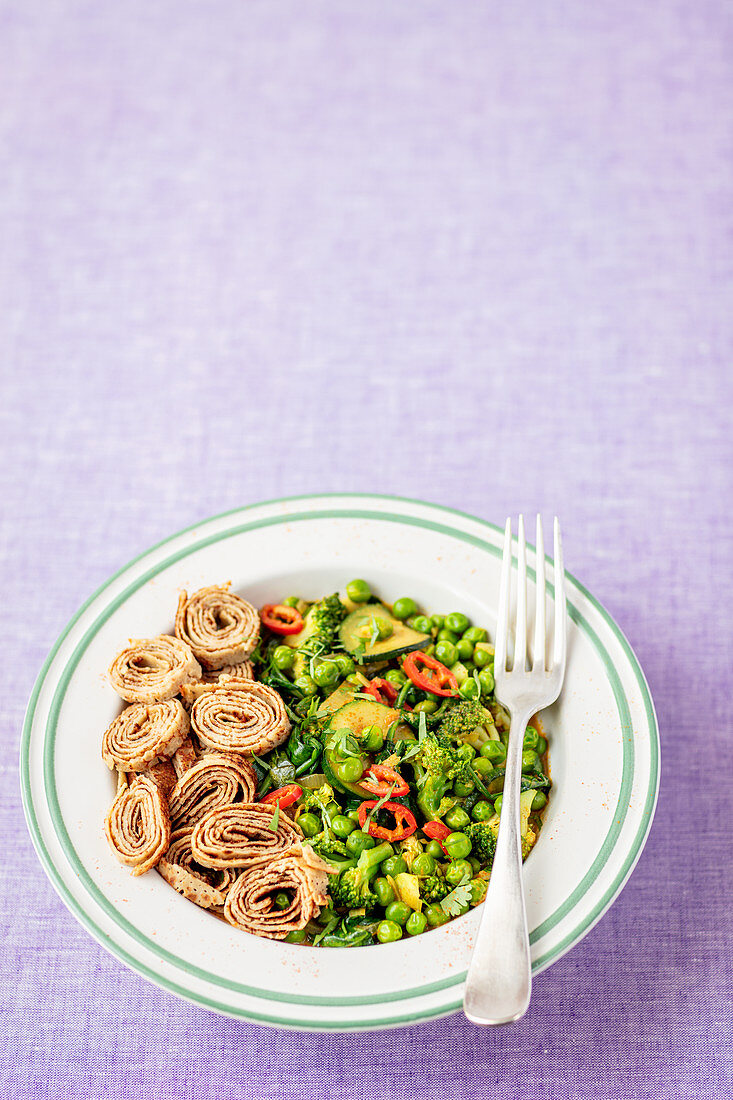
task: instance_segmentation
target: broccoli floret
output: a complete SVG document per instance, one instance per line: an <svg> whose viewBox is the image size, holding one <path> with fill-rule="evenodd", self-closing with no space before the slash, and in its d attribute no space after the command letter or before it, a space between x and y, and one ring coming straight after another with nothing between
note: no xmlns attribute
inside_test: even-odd
<svg viewBox="0 0 733 1100"><path fill-rule="evenodd" d="M429 820L441 817L456 803L454 799L446 795L455 778L473 782L476 778L470 765L473 754L470 749L452 744L439 734L427 733L420 738L419 745L411 756L407 754L414 768L418 789L418 806Z"/></svg>
<svg viewBox="0 0 733 1100"><path fill-rule="evenodd" d="M452 888L445 880L437 875L431 875L419 880L420 895L423 901L430 903L440 902L444 898L451 892Z"/></svg>
<svg viewBox="0 0 733 1100"><path fill-rule="evenodd" d="M327 838L323 832L317 836L307 841L314 851L326 861L332 860L341 861L349 858L348 850L343 842L335 838Z"/></svg>
<svg viewBox="0 0 733 1100"><path fill-rule="evenodd" d="M329 806L330 802L334 802L334 792L332 787L328 783L323 783L320 787L304 789L303 794L300 801L300 805L306 810L315 809L317 813Z"/></svg>
<svg viewBox="0 0 733 1100"><path fill-rule="evenodd" d="M493 863L496 847L498 828L498 817L488 821L471 823L465 827L464 831L471 842L472 854L488 867Z"/></svg>
<svg viewBox="0 0 733 1100"><path fill-rule="evenodd" d="M370 887L371 879L376 875L380 862L393 852L391 845L386 842L362 852L356 866L343 871L329 882L329 894L334 905L350 909L361 908L373 908L378 902Z"/></svg>
<svg viewBox="0 0 733 1100"><path fill-rule="evenodd" d="M460 700L448 713L441 723L439 729L440 737L454 741L466 741L478 727L489 727L493 728L494 724L491 713L484 708L478 700Z"/></svg>
<svg viewBox="0 0 733 1100"><path fill-rule="evenodd" d="M340 600L338 595L334 593L315 603L311 606L307 614L309 625L309 637L298 650L305 655L319 655L332 649L337 639L338 628L348 612Z"/></svg>

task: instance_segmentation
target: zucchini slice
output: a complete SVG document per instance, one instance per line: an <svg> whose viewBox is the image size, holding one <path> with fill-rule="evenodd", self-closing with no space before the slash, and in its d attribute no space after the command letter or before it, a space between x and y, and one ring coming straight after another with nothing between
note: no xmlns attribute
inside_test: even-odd
<svg viewBox="0 0 733 1100"><path fill-rule="evenodd" d="M328 727L323 757L323 768L331 784L338 790L347 791L364 800L369 796L358 784L346 782L338 779L336 770L341 760L336 749L337 735L340 730L348 730L357 741L370 726L377 725L385 734L390 725L400 717L399 711L369 700L359 699L346 703L333 713ZM369 756L363 753L360 758L365 770L369 762Z"/></svg>
<svg viewBox="0 0 733 1100"><path fill-rule="evenodd" d="M410 651L423 648L431 643L433 636L416 631L393 617L383 604L366 604L351 612L344 620L339 629L339 638L346 651L362 663L372 663L376 661L387 661ZM377 635L377 626L381 627L382 638Z"/></svg>

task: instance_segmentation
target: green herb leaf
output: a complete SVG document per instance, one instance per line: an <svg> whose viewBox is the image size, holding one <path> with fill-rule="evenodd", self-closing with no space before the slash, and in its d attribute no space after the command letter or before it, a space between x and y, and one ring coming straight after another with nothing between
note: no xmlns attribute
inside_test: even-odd
<svg viewBox="0 0 733 1100"><path fill-rule="evenodd" d="M440 905L444 913L452 918L460 915L462 908L472 900L472 889L470 884L465 884L456 888L441 901Z"/></svg>

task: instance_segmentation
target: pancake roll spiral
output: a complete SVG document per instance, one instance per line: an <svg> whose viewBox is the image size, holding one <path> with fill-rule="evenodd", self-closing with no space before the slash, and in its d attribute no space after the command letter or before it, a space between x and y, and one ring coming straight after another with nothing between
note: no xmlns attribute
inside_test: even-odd
<svg viewBox="0 0 733 1100"><path fill-rule="evenodd" d="M198 821L194 828L191 842L194 859L202 866L216 869L245 868L276 859L302 840L303 835L299 827L284 813L275 814L274 804L245 803L223 806L214 810Z"/></svg>
<svg viewBox="0 0 733 1100"><path fill-rule="evenodd" d="M245 600L230 591L228 585L203 587L190 597L184 590L180 595L175 624L175 634L189 646L204 669L213 670L242 662L253 652L259 638L260 622L257 610Z"/></svg>
<svg viewBox="0 0 733 1100"><path fill-rule="evenodd" d="M178 694L184 684L200 679L201 668L189 646L178 638L168 635L161 635L155 638L131 641L129 645L117 655L109 669L109 677L115 691L128 703L150 703L169 700Z"/></svg>
<svg viewBox="0 0 733 1100"><path fill-rule="evenodd" d="M162 702L147 704L140 703L129 706L112 722L103 735L102 746L102 757L109 768L129 772L142 772L161 760L174 754L188 736L189 728L189 717L179 700L172 699Z"/></svg>
<svg viewBox="0 0 733 1100"><path fill-rule="evenodd" d="M257 779L252 763L240 755L209 752L199 758L196 763L181 775L172 791L169 804L171 819L177 829L184 825L190 828L213 811L221 807L238 803L251 803L254 799L257 787Z"/></svg>
<svg viewBox="0 0 733 1100"><path fill-rule="evenodd" d="M149 775L140 775L135 778L129 787L120 789L105 820L105 830L109 843L120 862L131 868L134 876L142 875L156 865L170 846L170 821L167 803L160 788Z"/></svg>
<svg viewBox="0 0 733 1100"><path fill-rule="evenodd" d="M263 755L283 743L290 733L290 723L282 698L271 688L259 682L229 679L213 686L201 694L191 708L191 725L201 744L218 751L241 753L247 755Z"/></svg>
<svg viewBox="0 0 733 1100"><path fill-rule="evenodd" d="M290 932L302 930L328 903L328 875L336 872L308 847L297 845L285 854L265 864L258 864L242 872L228 891L224 911L225 919L234 926L258 936L279 940L284 939ZM282 910L275 905L275 896L283 891L290 897L290 905Z"/></svg>

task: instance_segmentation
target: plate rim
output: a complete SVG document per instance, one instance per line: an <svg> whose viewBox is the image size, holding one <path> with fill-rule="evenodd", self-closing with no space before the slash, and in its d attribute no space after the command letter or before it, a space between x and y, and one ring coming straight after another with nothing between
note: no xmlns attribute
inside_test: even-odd
<svg viewBox="0 0 733 1100"><path fill-rule="evenodd" d="M36 679L26 713L21 740L21 793L27 825L40 861L62 901L97 941L132 969L184 999L225 1014L296 1030L344 1031L393 1027L447 1015L460 1007L460 1001L375 1021L295 1021L213 1001L198 992L178 986L168 977L151 970L145 962L130 955L123 944L111 942L82 904L72 895L45 844L45 840L35 812L30 780L30 743L39 696L57 652L86 610L123 574L159 549L196 530L253 510L308 501L313 514L298 517L319 519L317 501L342 501L342 519L359 511L346 503L358 500L407 504L432 512L457 516L501 536L501 527L465 511L417 499L372 493L310 493L256 502L206 517L170 535L138 554L105 580L78 609L59 634ZM653 701L643 670L626 636L605 607L570 572L567 577L601 617L619 643L639 687L649 735L649 782L639 810L640 823L612 883L585 919L532 965L535 974L550 965L584 937L604 914L625 885L640 856L653 821L660 781L659 732ZM461 984L466 974L461 974L383 998L304 998L240 989L231 991L257 997L284 1008L286 1004L363 1005L415 999ZM44 732L50 727L57 695L70 676L68 667L89 632L85 633L60 671ZM273 523L293 521L296 516L287 512L272 518ZM201 548L202 543L182 548L177 557L183 557ZM211 537L211 542L237 533L226 529ZM410 522L415 516L401 515L389 517L394 521ZM534 942L549 930L541 931L549 917L534 932ZM172 563L166 558L154 567L158 573ZM449 533L464 539L467 533L451 526ZM606 650L606 671L617 668ZM130 596L127 588L112 603L122 602ZM376 512L369 518L376 520L388 518L385 512ZM73 869L73 860L62 841L61 846ZM208 971L203 979L222 985ZM53 806L46 806L54 826ZM44 751L44 785L48 756ZM160 948L143 945L160 956ZM611 843L610 852L617 846L618 834ZM436 524L423 518L426 525L435 528ZM113 919L120 925L119 916L115 909ZM554 924L563 919L567 912L555 918ZM115 607L103 609L109 615ZM139 943L141 936L132 926ZM493 544L486 545L495 553Z"/></svg>

